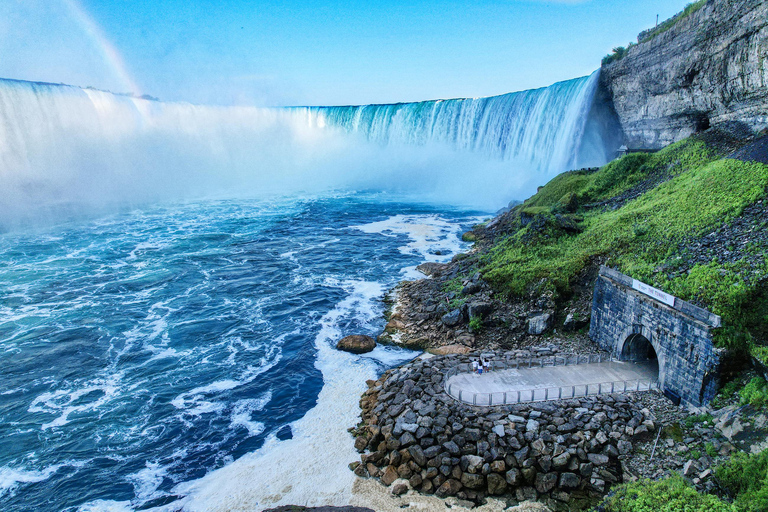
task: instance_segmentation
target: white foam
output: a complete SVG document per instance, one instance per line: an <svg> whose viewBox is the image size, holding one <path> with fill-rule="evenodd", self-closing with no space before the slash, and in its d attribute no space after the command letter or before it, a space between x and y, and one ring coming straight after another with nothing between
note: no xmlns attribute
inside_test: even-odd
<svg viewBox="0 0 768 512"><path fill-rule="evenodd" d="M231 417L231 428L243 427L247 429L249 436L255 436L263 433L265 426L263 423L254 421L250 418L253 412L260 411L272 400L272 393L268 392L255 399L245 399L237 401L234 406Z"/></svg>
<svg viewBox="0 0 768 512"><path fill-rule="evenodd" d="M130 506L130 501L99 500L96 500L82 505L78 508L78 512L133 512L134 509Z"/></svg>
<svg viewBox="0 0 768 512"><path fill-rule="evenodd" d="M408 243L398 248L402 254L419 256L426 262L448 262L453 255L465 249L466 245L460 238L460 224L446 220L436 215L395 215L385 220L361 225L349 226L367 233L373 233L391 237L399 235L405 235L410 239ZM421 279L425 276L416 270L416 266L410 266L402 269L400 274L406 279ZM466 219L470 222L479 221L481 217Z"/></svg>
<svg viewBox="0 0 768 512"><path fill-rule="evenodd" d="M40 412L60 415L52 421L41 425L41 430L64 426L69 422L69 416L74 413L93 411L109 402L118 395L120 390L118 384L122 374L112 374L107 378L90 381L83 387L75 390L67 389L43 393L34 399L28 409L30 413ZM95 400L75 405L70 405L84 396L97 391L101 392L100 396Z"/></svg>
<svg viewBox="0 0 768 512"><path fill-rule="evenodd" d="M315 366L323 372L324 385L319 394L317 405L302 418L291 425L294 438L282 441L271 435L260 449L244 456L231 464L215 471L198 480L181 484L173 491L187 496L182 500L183 509L189 511L256 511L273 506L296 504L311 506L328 505L343 505L349 502L355 477L346 465L358 458L346 429L359 420L358 400L365 387L364 380L375 377L375 364L372 360L337 351L330 344L342 335L339 325L341 319L352 317L367 323L377 319L376 301L384 290L380 283L360 281L347 281L342 283L349 295L321 319L321 329L314 342L318 352Z"/></svg>
<svg viewBox="0 0 768 512"><path fill-rule="evenodd" d="M145 467L141 470L126 477L133 484L136 496L141 500L147 500L154 497L158 488L162 483L164 479L168 474L168 468L161 465L159 463L147 461Z"/></svg>
<svg viewBox="0 0 768 512"><path fill-rule="evenodd" d="M11 491L21 484L28 483L34 483L46 480L64 465L60 464L51 466L42 470L27 470L8 467L0 467L0 497Z"/></svg>

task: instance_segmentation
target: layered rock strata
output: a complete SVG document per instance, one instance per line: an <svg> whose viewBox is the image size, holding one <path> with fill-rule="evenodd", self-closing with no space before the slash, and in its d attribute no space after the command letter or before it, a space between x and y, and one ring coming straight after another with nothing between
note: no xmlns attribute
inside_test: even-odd
<svg viewBox="0 0 768 512"><path fill-rule="evenodd" d="M611 99L630 148L657 149L687 137L693 133L727 122L742 122L755 131L768 127L768 18L768 3L762 0L710 0L701 9L687 16L681 16L670 29L655 36L641 35L642 42L630 48L624 58L604 65L601 74L601 87Z"/></svg>

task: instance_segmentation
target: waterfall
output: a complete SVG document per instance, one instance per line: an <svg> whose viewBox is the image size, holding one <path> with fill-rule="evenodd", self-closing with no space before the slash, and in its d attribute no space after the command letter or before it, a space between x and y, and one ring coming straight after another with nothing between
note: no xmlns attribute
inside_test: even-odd
<svg viewBox="0 0 768 512"><path fill-rule="evenodd" d="M446 144L456 149L480 152L492 157L527 163L532 169L562 171L581 166L606 163L606 148L583 147L582 141L590 135L584 132L592 126L588 123L599 78L599 70L589 76L557 83L549 87L482 98L438 100L409 103L337 107L314 107L308 109L317 115L319 124L338 126L349 132L362 134L369 140L385 144Z"/></svg>
<svg viewBox="0 0 768 512"><path fill-rule="evenodd" d="M101 212L153 202L215 194L296 193L326 189L345 190L406 190L426 197L495 209L513 198L521 198L556 174L571 168L605 163L610 146L605 122L596 122L602 108L595 100L599 71L589 76L555 84L550 87L484 98L440 100L384 105L270 108L197 106L185 103L166 103L70 86L0 79L0 177L5 191L0 197L0 228L14 224L15 220L45 216L59 218L62 212Z"/></svg>

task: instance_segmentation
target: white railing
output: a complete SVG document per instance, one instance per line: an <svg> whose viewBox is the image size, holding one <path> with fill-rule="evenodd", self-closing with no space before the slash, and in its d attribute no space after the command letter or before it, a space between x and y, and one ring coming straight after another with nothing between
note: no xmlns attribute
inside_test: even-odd
<svg viewBox="0 0 768 512"><path fill-rule="evenodd" d="M448 382L450 378L461 373L473 373L470 363L461 363L447 372L444 381L444 390L450 397L465 403L482 406L491 406L574 398L621 392L629 392L648 391L659 388L659 383L657 379L642 379L600 382L567 386L550 387L502 392L486 393L467 392ZM517 359L513 361L496 361L490 363L493 371L512 369L567 365L600 363L614 360L609 354L595 354L584 356L572 356L540 358Z"/></svg>

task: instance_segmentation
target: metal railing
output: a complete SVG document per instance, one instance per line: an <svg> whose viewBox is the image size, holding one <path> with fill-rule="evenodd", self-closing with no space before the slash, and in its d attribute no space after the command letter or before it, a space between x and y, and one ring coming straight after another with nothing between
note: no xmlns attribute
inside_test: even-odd
<svg viewBox="0 0 768 512"><path fill-rule="evenodd" d="M457 389L455 385L448 383L452 377L461 373L474 373L470 363L461 363L447 372L444 381L444 390L450 397L465 403L482 406L492 406L563 399L568 399L620 392L648 391L659 388L659 383L657 379L640 379L617 381L610 381L567 386L549 387L502 392L484 393L478 393ZM600 363L614 360L609 354L594 354L585 356L571 356L559 357L555 356L534 360L534 358L490 362L492 371L564 365L589 364Z"/></svg>

